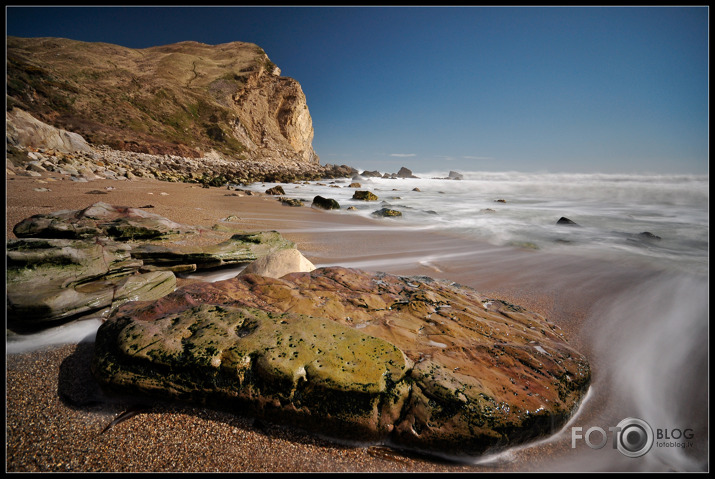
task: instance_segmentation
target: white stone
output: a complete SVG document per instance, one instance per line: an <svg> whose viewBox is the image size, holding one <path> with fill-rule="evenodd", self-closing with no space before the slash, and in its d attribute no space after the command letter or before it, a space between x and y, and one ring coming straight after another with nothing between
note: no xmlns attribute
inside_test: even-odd
<svg viewBox="0 0 715 479"><path fill-rule="evenodd" d="M270 254L259 259L249 264L239 275L254 274L274 278L279 278L287 274L298 272L310 272L317 268L296 249L283 249Z"/></svg>

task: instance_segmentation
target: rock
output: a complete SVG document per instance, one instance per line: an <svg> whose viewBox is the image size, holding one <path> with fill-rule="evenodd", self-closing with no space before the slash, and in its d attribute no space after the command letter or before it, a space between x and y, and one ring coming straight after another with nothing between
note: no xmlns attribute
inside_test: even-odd
<svg viewBox="0 0 715 479"><path fill-rule="evenodd" d="M575 226L581 226L568 218L564 217L562 217L557 221L556 225Z"/></svg>
<svg viewBox="0 0 715 479"><path fill-rule="evenodd" d="M361 186L362 185L358 182L353 182L348 185L349 188L360 188Z"/></svg>
<svg viewBox="0 0 715 479"><path fill-rule="evenodd" d="M311 206L315 208L330 210L333 209L340 209L340 205L336 200L323 197L319 195L314 197L313 201Z"/></svg>
<svg viewBox="0 0 715 479"><path fill-rule="evenodd" d="M8 64L7 80L14 86L8 93L8 104L22 105L33 112L47 112L59 126L93 138L96 143L111 145L115 148L159 155L168 163L178 154L185 157L202 157L201 150L211 159L222 153L229 157L281 164L298 162L308 165L320 165L312 146L314 133L311 117L303 90L297 80L277 75L280 71L258 46L240 41L214 45L186 42L140 50L105 44L85 43L67 39L53 39L50 47L44 39L7 37L7 55L15 60ZM107 63L120 71L134 73L126 78L114 76L109 83L95 80L105 75ZM115 92L131 90L132 80L141 84L132 102L127 102ZM202 118L190 111L197 105L212 105L211 113ZM157 87L172 101L151 102ZM174 75L163 77L155 73L165 68L174 71ZM119 112L126 121L119 122L106 112ZM86 75L76 76L76 65L81 65ZM148 108L157 120L150 120L143 111ZM61 58L54 55L55 48L64 52ZM178 130L172 127L171 121L184 126ZM146 131L151 122L151 135L136 130ZM186 88L194 92L187 97Z"/></svg>
<svg viewBox="0 0 715 479"><path fill-rule="evenodd" d="M277 185L265 191L266 194L273 195L285 195L285 191L284 190L280 185Z"/></svg>
<svg viewBox="0 0 715 479"><path fill-rule="evenodd" d="M422 192L421 191L418 187L414 187L412 191L418 192Z"/></svg>
<svg viewBox="0 0 715 479"><path fill-rule="evenodd" d="M575 411L590 382L589 361L567 344L560 329L539 315L450 282L423 277L404 277L336 267L286 275L279 279L249 274L213 283L192 283L156 301L126 303L98 329L92 368L95 377L105 388L125 394L146 394L190 400L301 427L325 435L350 440L388 441L398 447L454 456L491 453L557 432Z"/></svg>
<svg viewBox="0 0 715 479"><path fill-rule="evenodd" d="M448 175L449 180L450 179L457 180L463 180L463 178L464 178L462 174L454 171L450 171Z"/></svg>
<svg viewBox="0 0 715 479"><path fill-rule="evenodd" d="M40 121L25 111L15 107L6 112L6 139L12 146L18 146L40 148L48 148L67 153L72 153L78 151L91 151L91 147L79 134L56 128Z"/></svg>
<svg viewBox="0 0 715 479"><path fill-rule="evenodd" d="M379 199L378 196L373 193L369 191L355 191L355 192L352 198L356 200L369 201L376 201Z"/></svg>
<svg viewBox="0 0 715 479"><path fill-rule="evenodd" d="M501 203L506 203L506 200L504 199L497 199L495 200L494 201L494 202Z"/></svg>
<svg viewBox="0 0 715 479"><path fill-rule="evenodd" d="M295 247L294 243L287 240L274 230L265 232L234 234L230 239L214 245L200 246L142 244L132 247L132 257L142 260L146 264L159 266L195 265L198 270L254 261L274 251Z"/></svg>
<svg viewBox="0 0 715 479"><path fill-rule="evenodd" d="M650 240L661 240L661 237L654 234L646 231L647 232L642 232L638 234L639 239Z"/></svg>
<svg viewBox="0 0 715 479"><path fill-rule="evenodd" d="M373 216L384 217L397 217L402 216L402 212L388 208L383 208L381 209L376 211L372 213Z"/></svg>
<svg viewBox="0 0 715 479"><path fill-rule="evenodd" d="M412 171L408 169L405 167L401 167L401 169L397 172L396 177L401 178L418 178L417 176L413 175Z"/></svg>
<svg viewBox="0 0 715 479"><path fill-rule="evenodd" d="M361 174L361 176L368 178L373 177L378 177L378 178L383 176L379 171L375 170L376 171L363 171Z"/></svg>
<svg viewBox="0 0 715 479"><path fill-rule="evenodd" d="M13 229L14 234L19 238L73 238L77 239L101 236L106 236L119 240L139 240L168 238L172 236L198 233L193 227L181 225L158 215L135 208L119 206L113 206L101 201L81 210L63 210L47 214L35 215L20 222Z"/></svg>
<svg viewBox="0 0 715 479"><path fill-rule="evenodd" d="M294 207L299 207L303 206L303 201L299 200L300 199L285 198L281 198L280 200L283 205Z"/></svg>
<svg viewBox="0 0 715 479"><path fill-rule="evenodd" d="M241 275L250 274L255 274L275 278L279 278L287 274L297 272L310 272L317 268L296 249L284 249L269 254L252 262L240 273Z"/></svg>
<svg viewBox="0 0 715 479"><path fill-rule="evenodd" d="M144 274L136 274L142 262L131 258L129 246L107 240L87 241L67 239L44 239L33 238L7 241L7 306L8 322L11 327L25 328L46 326L58 321L69 319L80 314L95 312L132 300L147 300L156 299L174 290L177 281L172 272L155 272Z"/></svg>

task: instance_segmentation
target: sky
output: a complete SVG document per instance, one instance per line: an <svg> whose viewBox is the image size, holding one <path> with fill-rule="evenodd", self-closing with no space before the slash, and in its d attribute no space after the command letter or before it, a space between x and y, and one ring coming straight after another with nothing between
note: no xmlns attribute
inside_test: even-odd
<svg viewBox="0 0 715 479"><path fill-rule="evenodd" d="M709 56L709 7L311 7L128 7L26 7L6 6L6 35L25 37L59 37L90 42L107 42L131 48L143 48L191 40L212 45L242 40L260 45L285 76L297 79L305 92L315 131L313 146L322 163L345 164L361 169L395 172L403 165L414 171L514 171L531 172L709 174Z"/></svg>

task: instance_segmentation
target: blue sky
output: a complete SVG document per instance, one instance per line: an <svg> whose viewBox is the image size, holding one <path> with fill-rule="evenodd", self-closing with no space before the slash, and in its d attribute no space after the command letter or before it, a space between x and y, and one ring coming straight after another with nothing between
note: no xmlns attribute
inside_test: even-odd
<svg viewBox="0 0 715 479"><path fill-rule="evenodd" d="M213 44L241 41L259 44L284 74L299 81L306 95L315 131L313 146L323 163L346 164L360 168L394 172L404 165L413 170L639 173L709 173L708 7L196 7L7 7L6 34L24 37L52 36L141 48L190 40Z"/></svg>

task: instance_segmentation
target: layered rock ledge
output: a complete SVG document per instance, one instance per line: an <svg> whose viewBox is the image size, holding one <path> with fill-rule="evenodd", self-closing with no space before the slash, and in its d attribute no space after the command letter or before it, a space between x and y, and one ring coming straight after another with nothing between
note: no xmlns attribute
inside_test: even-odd
<svg viewBox="0 0 715 479"><path fill-rule="evenodd" d="M36 329L73 319L83 314L107 315L115 308L126 301L153 300L174 291L177 283L175 273L248 263L285 249L294 249L295 245L274 231L246 232L222 224L219 231L179 224L161 216L136 208L117 206L100 202L79 210L66 210L32 216L15 225L13 230L18 239L7 241L7 281L6 296L8 325L12 330ZM186 244L186 240L200 237L209 243L202 246ZM296 249L296 260L304 259Z"/></svg>
<svg viewBox="0 0 715 479"><path fill-rule="evenodd" d="M556 432L576 410L590 382L589 361L568 345L560 329L540 316L505 302L483 297L471 288L425 277L405 277L334 267L272 278L250 274L219 282L189 284L156 301L125 303L98 331L92 371L99 382L109 390L179 398L294 425L340 439L388 442L394 446L453 456L483 454L523 443Z"/></svg>

